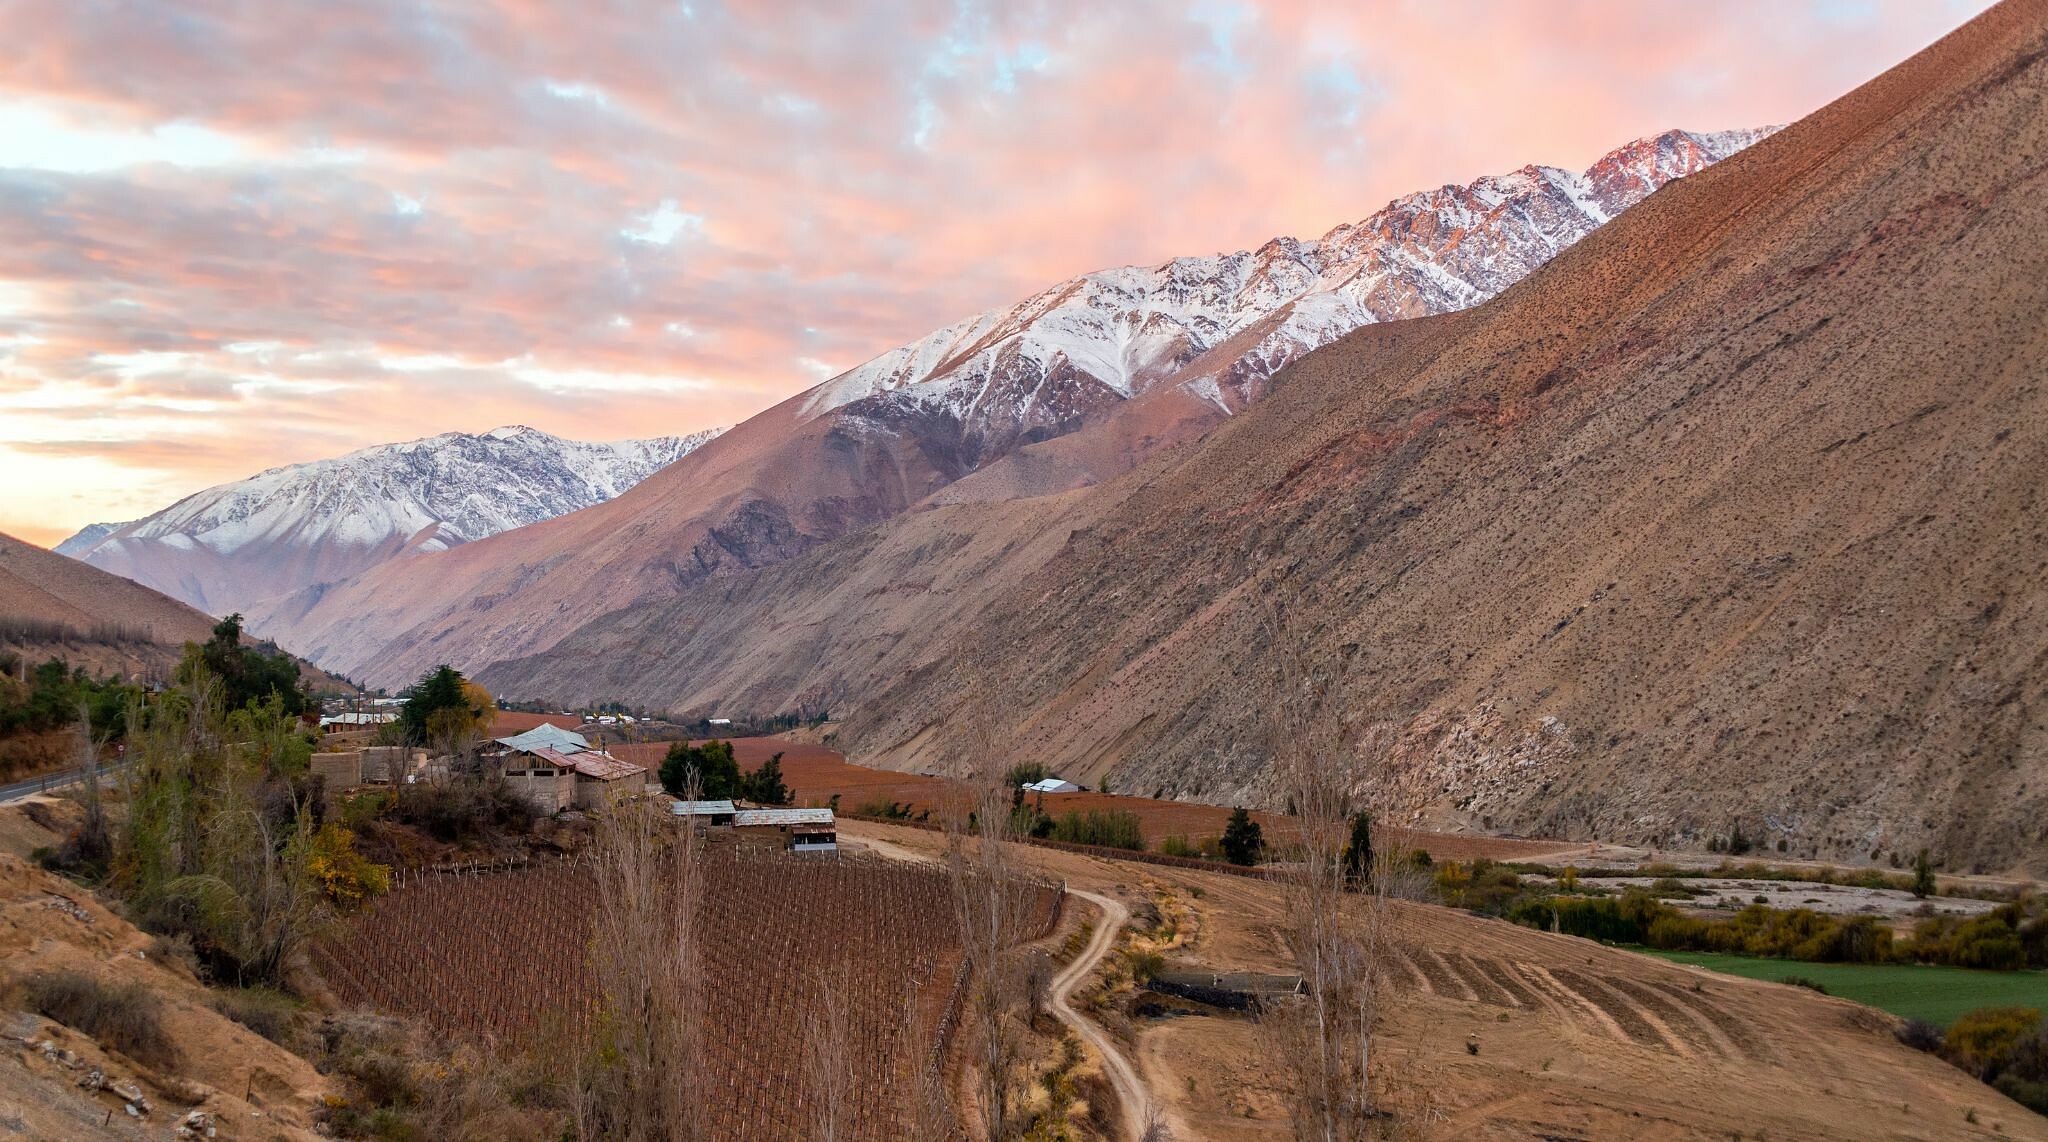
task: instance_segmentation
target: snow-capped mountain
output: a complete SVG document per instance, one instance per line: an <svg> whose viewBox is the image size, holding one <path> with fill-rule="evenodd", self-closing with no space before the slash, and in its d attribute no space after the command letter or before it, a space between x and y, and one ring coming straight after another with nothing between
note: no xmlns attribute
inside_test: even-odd
<svg viewBox="0 0 2048 1142"><path fill-rule="evenodd" d="M54 548L57 553L77 558L82 556L106 537L128 525L130 521L89 524Z"/></svg>
<svg viewBox="0 0 2048 1142"><path fill-rule="evenodd" d="M1490 298L1672 179L1695 172L1769 135L1769 128L1710 133L1674 130L1628 143L1579 173L1541 165L1401 197L1358 223L1341 225L1316 239L1275 238L1257 250L1098 271L1057 284L1015 305L970 317L858 366L815 389L803 410L812 417L837 408L890 420L909 415L948 414L995 451L1019 436L1062 432L1093 411L1172 379L1232 412L1257 395L1259 385L1285 364L1365 324L1460 310Z"/></svg>
<svg viewBox="0 0 2048 1142"><path fill-rule="evenodd" d="M215 614L241 610L256 602L354 574L400 554L437 551L609 500L718 435L721 430L652 439L597 443L568 440L521 425L478 434L451 432L413 441L374 446L336 458L285 466L193 494L166 509L127 524L93 524L58 546L59 551L142 583Z"/></svg>

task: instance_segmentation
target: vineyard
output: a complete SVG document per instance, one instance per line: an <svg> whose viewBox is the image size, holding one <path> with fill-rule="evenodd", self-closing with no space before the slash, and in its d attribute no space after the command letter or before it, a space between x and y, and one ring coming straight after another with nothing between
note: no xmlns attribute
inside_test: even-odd
<svg viewBox="0 0 2048 1142"><path fill-rule="evenodd" d="M940 869L860 857L818 858L725 849L707 853L702 911L705 1072L700 1080L716 1137L808 1138L817 1115L807 1109L806 1045L822 978L841 982L853 1068L853 1117L858 1138L905 1137L900 1095L953 1025L963 963L949 880ZM594 930L594 877L586 867L566 862L500 873L415 876L314 951L316 964L343 1002L411 1018L450 1038L510 1046L570 1042L597 1007L585 963ZM1058 902L1055 889L1040 890L1037 928L1049 925Z"/></svg>

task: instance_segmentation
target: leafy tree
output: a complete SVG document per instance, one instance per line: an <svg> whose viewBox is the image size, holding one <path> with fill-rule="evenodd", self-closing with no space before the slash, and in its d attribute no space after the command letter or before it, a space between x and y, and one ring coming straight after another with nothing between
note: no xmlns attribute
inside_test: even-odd
<svg viewBox="0 0 2048 1142"><path fill-rule="evenodd" d="M1256 865L1262 857L1264 846L1261 826L1251 819L1247 810L1241 807L1233 810L1222 835L1221 846L1225 858L1231 863L1243 866Z"/></svg>
<svg viewBox="0 0 2048 1142"><path fill-rule="evenodd" d="M682 797L688 793L690 777L694 773L699 783L698 796L706 800L725 800L741 796L743 781L730 742L713 739L700 746L678 741L671 745L659 772L663 789L673 796Z"/></svg>
<svg viewBox="0 0 2048 1142"><path fill-rule="evenodd" d="M201 668L217 683L221 700L227 711L239 710L277 695L287 716L296 718L314 707L303 686L296 662L285 654L242 643L242 616L238 613L227 616L214 626L211 638L204 644L187 644L178 675L180 681L189 682Z"/></svg>
<svg viewBox="0 0 2048 1142"><path fill-rule="evenodd" d="M1915 897L1923 899L1933 894L1936 890L1936 880L1929 850L1923 847L1918 852L1915 858L1913 868L1912 892Z"/></svg>
<svg viewBox="0 0 2048 1142"><path fill-rule="evenodd" d="M793 799L790 791L783 782L781 768L782 752L777 752L752 773L746 776L741 783L741 796L745 799L767 805L789 805Z"/></svg>
<svg viewBox="0 0 2048 1142"><path fill-rule="evenodd" d="M1342 852L1347 880L1355 884L1363 883L1371 874L1373 854L1371 836L1371 818L1368 812L1361 811L1353 817L1349 841Z"/></svg>
<svg viewBox="0 0 2048 1142"><path fill-rule="evenodd" d="M398 723L407 742L411 744L452 743L486 730L495 704L487 692L445 663L426 673L406 692Z"/></svg>

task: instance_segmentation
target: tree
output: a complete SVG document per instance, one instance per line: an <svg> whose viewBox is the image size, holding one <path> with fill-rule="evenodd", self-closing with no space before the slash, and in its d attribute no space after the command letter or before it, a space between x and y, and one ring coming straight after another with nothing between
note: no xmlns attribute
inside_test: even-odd
<svg viewBox="0 0 2048 1142"><path fill-rule="evenodd" d="M405 701L400 710L399 724L407 742L417 745L454 746L464 738L479 736L487 730L495 704L489 693L444 663L425 674L404 693Z"/></svg>
<svg viewBox="0 0 2048 1142"><path fill-rule="evenodd" d="M1936 892L1936 880L1929 850L1923 846L1916 855L1913 867L1912 893L1917 898L1924 899Z"/></svg>
<svg viewBox="0 0 2048 1142"><path fill-rule="evenodd" d="M792 795L782 779L781 760L783 753L779 751L741 781L741 797L765 805L786 805L792 803Z"/></svg>
<svg viewBox="0 0 2048 1142"><path fill-rule="evenodd" d="M278 695L285 715L296 718L312 708L312 701L303 688L297 665L288 655L242 644L242 616L236 612L217 622L207 644L187 644L177 677L181 682L192 682L201 669L217 683L220 699L228 711L238 710Z"/></svg>
<svg viewBox="0 0 2048 1142"><path fill-rule="evenodd" d="M1247 810L1240 807L1234 809L1226 825L1221 841L1222 850L1228 862L1242 866L1250 866L1258 863L1263 853L1264 845L1261 826L1251 818Z"/></svg>
<svg viewBox="0 0 2048 1142"><path fill-rule="evenodd" d="M1355 885L1364 883L1372 872L1373 852L1371 838L1371 814L1367 811L1360 811L1352 819L1350 836L1342 854L1347 880Z"/></svg>
<svg viewBox="0 0 2048 1142"><path fill-rule="evenodd" d="M659 772L662 787L673 797L685 797L694 784L698 797L709 800L727 800L743 795L743 781L730 742L714 740L698 745L682 742L672 742Z"/></svg>

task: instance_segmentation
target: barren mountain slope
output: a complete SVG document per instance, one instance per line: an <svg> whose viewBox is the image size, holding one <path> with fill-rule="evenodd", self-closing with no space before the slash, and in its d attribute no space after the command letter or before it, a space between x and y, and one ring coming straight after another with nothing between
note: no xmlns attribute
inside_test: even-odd
<svg viewBox="0 0 2048 1142"><path fill-rule="evenodd" d="M96 672L151 677L166 675L178 658L184 641L206 641L213 624L209 617L173 599L128 580L14 538L0 534L0 650L14 651L30 661L56 656Z"/></svg>
<svg viewBox="0 0 2048 1142"><path fill-rule="evenodd" d="M764 711L822 699L847 717L839 736L859 760L925 766L947 754L942 727L987 714L1010 747L1085 778L1113 771L1119 788L1261 802L1276 670L1257 594L1268 594L1322 656L1342 659L1341 704L1350 725L1389 721L1447 809L1500 829L1696 843L1735 826L1791 853L1863 858L1932 846L1956 867L2048 867L2048 504L2048 2L2011 0L1849 96L1704 174L1673 184L1488 305L1426 326L1395 352L1357 337L1304 359L1250 413L1106 486L1029 502L934 509L653 611L594 624L544 657L487 672L493 688Z"/></svg>
<svg viewBox="0 0 2048 1142"><path fill-rule="evenodd" d="M1261 396L1272 371L1361 325L1462 308L1491 296L1667 182L1733 154L1768 131L1668 132L1621 146L1581 173L1539 166L1406 196L1314 240L1275 239L1257 250L1090 273L953 325L885 354L772 409L585 519L516 530L473 551L394 560L354 578L249 607L254 629L331 667L394 686L443 660L468 668L544 649L577 626L624 606L664 602L692 584L779 561L893 515L967 475L983 477L942 499L999 499L1085 485L1118 474L1159 447L1197 434ZM1119 427L1066 447L1059 438L1108 419Z"/></svg>

